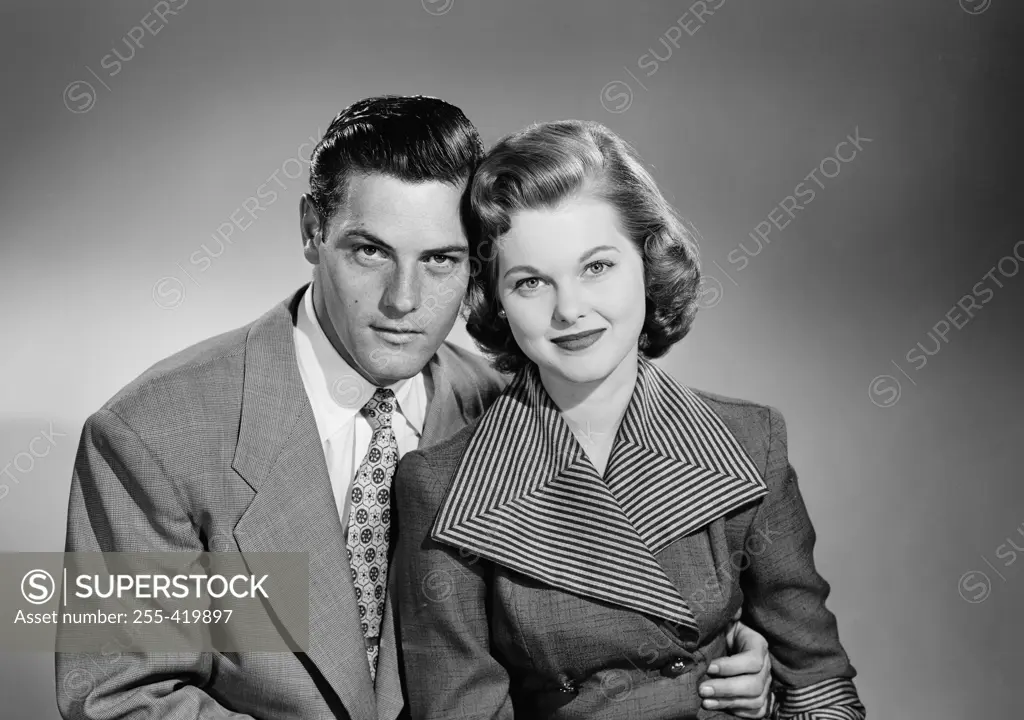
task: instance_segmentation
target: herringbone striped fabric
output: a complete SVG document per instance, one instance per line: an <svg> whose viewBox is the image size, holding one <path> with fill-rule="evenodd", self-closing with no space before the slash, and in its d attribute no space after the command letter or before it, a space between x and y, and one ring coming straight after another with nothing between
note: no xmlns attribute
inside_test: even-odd
<svg viewBox="0 0 1024 720"><path fill-rule="evenodd" d="M764 496L768 490L755 465L716 414L696 395L646 359L640 358L636 387L616 437L604 477L597 473L542 385L536 367L531 364L516 377L481 422L457 470L432 532L435 540L466 550L566 591L603 600L677 623L684 630L698 634L693 613L654 556L662 548L725 514Z"/></svg>

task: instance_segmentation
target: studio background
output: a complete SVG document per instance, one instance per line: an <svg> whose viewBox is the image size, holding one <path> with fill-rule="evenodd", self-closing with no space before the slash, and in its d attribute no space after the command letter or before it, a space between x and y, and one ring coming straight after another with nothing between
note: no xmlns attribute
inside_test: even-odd
<svg viewBox="0 0 1024 720"><path fill-rule="evenodd" d="M250 322L309 279L298 235L298 198L307 189L308 151L340 108L364 96L393 92L437 95L462 107L488 143L531 122L572 117L602 121L635 145L665 193L701 233L701 259L708 278L693 332L660 363L688 385L776 406L788 420L790 456L818 533L817 564L834 589L829 599L871 717L940 720L1019 716L1024 570L1007 538L1024 548L1024 490L1020 479L1022 318L1024 243L1016 209L1021 195L1021 7L1010 0L692 2L396 0L285 3L193 0L75 2L3 1L0 28L4 108L0 115L0 299L4 333L0 367L0 551L62 550L70 472L84 419L152 363L196 341ZM20 720L56 720L52 655L0 654L0 716ZM777 208L802 183L816 195L789 215ZM241 206L263 185L277 191L253 219ZM853 159L829 160L846 137L862 138ZM228 245L213 236L234 214L236 225ZM950 312L965 295L974 295L981 309ZM452 339L473 347L460 326Z"/></svg>

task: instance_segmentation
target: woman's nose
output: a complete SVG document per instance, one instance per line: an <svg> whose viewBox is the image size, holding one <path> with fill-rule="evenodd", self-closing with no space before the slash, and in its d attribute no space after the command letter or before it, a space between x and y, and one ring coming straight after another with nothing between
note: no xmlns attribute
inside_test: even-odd
<svg viewBox="0 0 1024 720"><path fill-rule="evenodd" d="M584 293L573 283L559 285L556 296L555 311L555 320L570 325L586 313L586 299Z"/></svg>

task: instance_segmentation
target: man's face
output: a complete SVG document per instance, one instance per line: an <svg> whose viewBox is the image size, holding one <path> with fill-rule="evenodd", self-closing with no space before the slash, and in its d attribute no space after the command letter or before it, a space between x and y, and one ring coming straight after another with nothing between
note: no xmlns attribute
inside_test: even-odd
<svg viewBox="0 0 1024 720"><path fill-rule="evenodd" d="M374 384L385 385L419 374L453 328L468 281L468 245L459 216L459 203L466 183L451 185L435 181L411 183L380 174L350 177L345 202L329 222L322 240L306 238L305 255L314 265L314 302L321 325L337 349L351 366Z"/></svg>

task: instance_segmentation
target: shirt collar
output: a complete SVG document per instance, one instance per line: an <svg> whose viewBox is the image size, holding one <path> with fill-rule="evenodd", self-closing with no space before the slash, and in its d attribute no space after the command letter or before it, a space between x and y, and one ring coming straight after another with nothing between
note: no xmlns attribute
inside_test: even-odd
<svg viewBox="0 0 1024 720"><path fill-rule="evenodd" d="M533 363L521 370L480 421L457 468L432 530L434 540L467 550L559 588L674 621L697 632L693 614L656 559L655 553L725 514L764 496L768 486L740 443L703 399L641 356L635 388L615 438L603 478L597 473L543 386Z"/></svg>
<svg viewBox="0 0 1024 720"><path fill-rule="evenodd" d="M352 420L372 397L378 388L353 369L335 349L317 318L313 302L313 286L311 282L297 308L295 330L296 354L300 373L310 393L310 401L314 409L321 441L325 441ZM422 435L427 402L424 372L386 386L394 392L399 412L418 435Z"/></svg>

